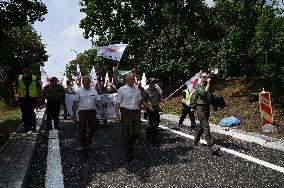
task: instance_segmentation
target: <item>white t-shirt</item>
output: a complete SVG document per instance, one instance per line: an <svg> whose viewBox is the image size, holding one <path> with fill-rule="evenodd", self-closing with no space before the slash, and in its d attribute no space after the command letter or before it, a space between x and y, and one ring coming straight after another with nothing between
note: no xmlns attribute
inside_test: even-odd
<svg viewBox="0 0 284 188"><path fill-rule="evenodd" d="M118 89L117 94L116 102L120 104L120 107L128 109L133 110L139 109L139 101L142 99L140 91L137 87L133 86L134 87L130 87L126 84Z"/></svg>
<svg viewBox="0 0 284 188"><path fill-rule="evenodd" d="M96 108L96 102L100 100L102 100L101 99L97 92L94 88L87 89L83 88L81 88L77 90L75 95L74 100L78 102L78 110L95 110Z"/></svg>

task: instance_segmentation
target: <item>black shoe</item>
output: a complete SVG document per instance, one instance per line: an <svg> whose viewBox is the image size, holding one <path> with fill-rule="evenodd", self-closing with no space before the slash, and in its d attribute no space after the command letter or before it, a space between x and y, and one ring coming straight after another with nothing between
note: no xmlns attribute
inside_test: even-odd
<svg viewBox="0 0 284 188"><path fill-rule="evenodd" d="M194 126L193 128L191 125L190 129L196 131L197 131L197 128Z"/></svg>
<svg viewBox="0 0 284 188"><path fill-rule="evenodd" d="M194 147L198 148L199 147L198 142L193 142Z"/></svg>
<svg viewBox="0 0 284 188"><path fill-rule="evenodd" d="M95 145L95 144L91 138L88 138L87 141L89 146L91 147Z"/></svg>
<svg viewBox="0 0 284 188"><path fill-rule="evenodd" d="M152 136L149 130L147 128L146 131L146 135L149 140L152 140Z"/></svg>
<svg viewBox="0 0 284 188"><path fill-rule="evenodd" d="M184 125L183 124L179 124L178 127L184 127Z"/></svg>
<svg viewBox="0 0 284 188"><path fill-rule="evenodd" d="M210 150L210 151L212 155L216 155L219 156L220 154L219 155L220 148L215 147L211 147Z"/></svg>
<svg viewBox="0 0 284 188"><path fill-rule="evenodd" d="M57 131L59 128L59 126L54 126L54 127Z"/></svg>

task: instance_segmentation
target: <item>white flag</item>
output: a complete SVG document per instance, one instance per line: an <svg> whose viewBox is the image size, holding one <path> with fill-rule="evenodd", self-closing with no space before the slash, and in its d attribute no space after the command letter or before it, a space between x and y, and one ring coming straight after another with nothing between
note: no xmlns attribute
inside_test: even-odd
<svg viewBox="0 0 284 188"><path fill-rule="evenodd" d="M141 84L141 86L144 88L146 85L146 77L144 72L142 75Z"/></svg>
<svg viewBox="0 0 284 188"><path fill-rule="evenodd" d="M67 84L68 78L66 77L66 73L64 73L64 77L62 81L62 86L65 88L67 88Z"/></svg>
<svg viewBox="0 0 284 188"><path fill-rule="evenodd" d="M106 46L96 48L97 52L97 56L101 56L109 59L120 61L127 45L128 44L116 44L112 45Z"/></svg>
<svg viewBox="0 0 284 188"><path fill-rule="evenodd" d="M104 86L108 86L107 85L109 82L109 78L108 73L107 71L105 78Z"/></svg>
<svg viewBox="0 0 284 188"><path fill-rule="evenodd" d="M194 91L198 83L198 81L202 72L201 70L200 72L196 73L191 79L186 82L187 87L188 87L190 94Z"/></svg>
<svg viewBox="0 0 284 188"><path fill-rule="evenodd" d="M91 80L91 87L95 87L97 80L96 71L94 67L94 65L91 70L90 76Z"/></svg>
<svg viewBox="0 0 284 188"><path fill-rule="evenodd" d="M40 67L41 71L41 82L42 88L49 84L49 78L47 74L43 68L44 67Z"/></svg>

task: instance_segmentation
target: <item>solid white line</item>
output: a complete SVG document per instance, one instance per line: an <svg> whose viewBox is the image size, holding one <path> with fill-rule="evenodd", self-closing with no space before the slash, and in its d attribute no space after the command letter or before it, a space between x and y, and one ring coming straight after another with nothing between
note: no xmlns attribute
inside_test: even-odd
<svg viewBox="0 0 284 188"><path fill-rule="evenodd" d="M53 187L60 188L64 188L63 174L62 171L61 158L59 144L58 134L57 130L54 129L50 131L49 132L48 148L47 163L46 173L45 182L45 187L48 188L55 188Z"/></svg>
<svg viewBox="0 0 284 188"><path fill-rule="evenodd" d="M280 166L278 166L274 164L264 161L248 155L235 151L231 149L226 148L218 145L215 145L220 148L220 150L224 151L231 154L242 158L247 160L272 169L278 171L282 173L284 173L284 168ZM194 139L194 136L178 131L172 129L161 125L159 127L161 128L169 131L187 138ZM201 143L205 144L207 143L206 141L201 139L200 142Z"/></svg>

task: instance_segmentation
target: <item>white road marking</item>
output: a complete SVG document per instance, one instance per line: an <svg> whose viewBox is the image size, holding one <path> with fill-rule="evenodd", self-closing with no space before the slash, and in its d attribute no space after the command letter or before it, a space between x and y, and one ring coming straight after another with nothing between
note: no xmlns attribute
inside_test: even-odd
<svg viewBox="0 0 284 188"><path fill-rule="evenodd" d="M64 188L63 174L62 171L61 157L60 152L58 135L58 131L54 129L53 129L50 131L49 132L48 147L47 164L45 180L45 187L48 188L55 188L53 187L60 188Z"/></svg>
<svg viewBox="0 0 284 188"><path fill-rule="evenodd" d="M279 172L284 173L284 168L280 166L278 166L274 164L264 161L248 155L235 151L231 149L226 148L218 145L215 145L221 149L219 150L221 150L236 156L258 164L264 166L268 168L270 168ZM178 131L172 129L161 125L159 127L161 128L169 131L187 138L194 139L194 136ZM208 143L206 141L201 139L200 142L200 143L204 144Z"/></svg>

